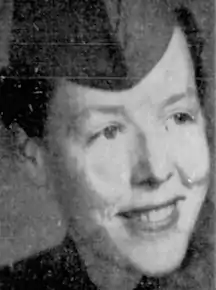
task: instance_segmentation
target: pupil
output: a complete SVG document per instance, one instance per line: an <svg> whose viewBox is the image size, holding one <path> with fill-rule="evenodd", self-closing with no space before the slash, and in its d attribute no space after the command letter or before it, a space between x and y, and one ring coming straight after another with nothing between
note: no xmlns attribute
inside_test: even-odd
<svg viewBox="0 0 216 290"><path fill-rule="evenodd" d="M116 135L117 130L116 127L112 126L109 127L104 130L104 136L108 139L114 138Z"/></svg>
<svg viewBox="0 0 216 290"><path fill-rule="evenodd" d="M180 114L176 114L175 118L177 122L182 123L188 120L188 118L187 114L179 113Z"/></svg>

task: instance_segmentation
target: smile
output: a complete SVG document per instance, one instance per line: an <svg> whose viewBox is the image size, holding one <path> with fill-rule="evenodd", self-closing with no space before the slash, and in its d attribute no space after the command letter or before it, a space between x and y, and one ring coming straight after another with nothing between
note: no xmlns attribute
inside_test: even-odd
<svg viewBox="0 0 216 290"><path fill-rule="evenodd" d="M148 207L146 210L146 208L134 209L130 211L124 212L119 213L118 216L122 219L125 226L128 230L134 234L137 234L141 232L146 233L155 233L168 230L176 224L178 220L179 216L179 211L177 207L177 199L175 199L164 205L157 206L152 208Z"/></svg>

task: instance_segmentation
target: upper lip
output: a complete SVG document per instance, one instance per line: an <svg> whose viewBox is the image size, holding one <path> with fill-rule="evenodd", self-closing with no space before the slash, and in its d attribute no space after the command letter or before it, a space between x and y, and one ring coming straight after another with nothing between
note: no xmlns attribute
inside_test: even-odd
<svg viewBox="0 0 216 290"><path fill-rule="evenodd" d="M176 203L180 200L184 200L186 198L182 196L177 196L163 203L155 205L147 205L143 207L139 207L135 208L126 209L117 213L117 215L123 216L124 217L129 218L134 215L144 214L149 212L152 210L158 210L160 209Z"/></svg>

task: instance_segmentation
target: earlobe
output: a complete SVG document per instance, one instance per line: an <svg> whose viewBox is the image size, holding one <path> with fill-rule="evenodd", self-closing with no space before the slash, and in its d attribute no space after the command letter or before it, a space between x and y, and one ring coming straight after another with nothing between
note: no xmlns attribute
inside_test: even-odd
<svg viewBox="0 0 216 290"><path fill-rule="evenodd" d="M36 144L34 140L29 139L26 144L25 147L24 166L26 167L27 171L28 174L31 179L36 185L41 186L45 185L46 181L46 177L44 164L43 159L43 153L42 148L41 148Z"/></svg>
<svg viewBox="0 0 216 290"><path fill-rule="evenodd" d="M46 175L44 163L43 158L43 150L36 141L36 140L29 138L22 129L20 129L16 137L16 146L17 144L19 158L18 159L18 164L21 169L24 170L33 183L34 183L38 186L44 186L46 182Z"/></svg>

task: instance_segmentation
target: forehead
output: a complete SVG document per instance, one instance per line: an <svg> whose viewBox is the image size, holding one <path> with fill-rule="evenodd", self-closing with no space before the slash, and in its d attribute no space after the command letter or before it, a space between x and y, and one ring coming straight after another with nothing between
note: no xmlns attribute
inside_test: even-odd
<svg viewBox="0 0 216 290"><path fill-rule="evenodd" d="M165 53L156 65L138 84L131 89L125 90L118 92L113 92L96 89L82 87L68 81L64 80L58 88L56 96L58 104L61 106L64 102L67 107L74 110L76 107L76 110L86 108L103 105L104 106L132 106L139 103L144 97L146 101L151 101L152 96L158 96L153 98L155 102L160 102L162 95L167 96L174 94L180 94L186 91L187 87L194 87L194 78L191 60L185 36L178 26L174 30L173 35Z"/></svg>

